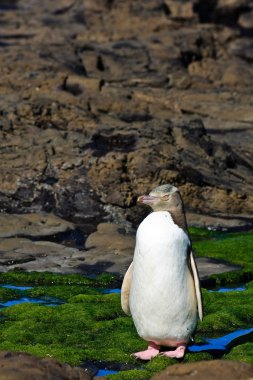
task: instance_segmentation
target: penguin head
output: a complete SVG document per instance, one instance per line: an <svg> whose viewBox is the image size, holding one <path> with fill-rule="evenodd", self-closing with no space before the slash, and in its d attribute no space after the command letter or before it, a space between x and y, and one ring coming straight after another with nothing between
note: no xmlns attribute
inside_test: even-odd
<svg viewBox="0 0 253 380"><path fill-rule="evenodd" d="M183 206L180 194L178 189L175 186L168 184L157 187L148 194L150 195L143 195L137 198L137 202L140 204L146 204L150 206L154 211L168 211L177 209L181 210Z"/></svg>

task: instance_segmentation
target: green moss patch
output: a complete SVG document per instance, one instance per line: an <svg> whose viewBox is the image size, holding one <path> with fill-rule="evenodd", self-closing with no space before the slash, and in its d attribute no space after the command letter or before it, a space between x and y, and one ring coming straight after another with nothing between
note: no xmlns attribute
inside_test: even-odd
<svg viewBox="0 0 253 380"><path fill-rule="evenodd" d="M232 360L237 360L245 362L252 364L253 362L253 342L247 342L249 343L242 344L233 348L232 348L230 352L224 356L225 359Z"/></svg>
<svg viewBox="0 0 253 380"><path fill-rule="evenodd" d="M225 234L222 231L209 229L198 227L189 227L189 231L192 241L199 241L217 238L221 237Z"/></svg>
<svg viewBox="0 0 253 380"><path fill-rule="evenodd" d="M11 299L12 300L16 299L20 297L20 293L17 291L13 289L9 289L1 287L0 288L0 303L2 303Z"/></svg>
<svg viewBox="0 0 253 380"><path fill-rule="evenodd" d="M226 293L209 292L203 288L203 296L205 316L202 323L199 324L198 330L198 334L204 334L208 336L222 335L222 333L227 333L241 328L245 328L253 326L253 306L252 302L253 296L252 282L250 285L245 291L233 291Z"/></svg>
<svg viewBox="0 0 253 380"><path fill-rule="evenodd" d="M25 284L31 284L35 285L39 284L44 285L58 285L56 284L65 285L83 285L93 287L111 287L114 283L118 281L117 277L109 273L104 273L98 276L94 279L80 275L76 274L62 274L47 272L33 272L15 271L10 272L0 273L0 284L6 283Z"/></svg>
<svg viewBox="0 0 253 380"><path fill-rule="evenodd" d="M253 232L237 233L227 233L214 231L210 231L199 228L191 228L190 232L193 242L193 247L196 257L206 257L224 261L233 264L241 266L243 268L237 271L224 273L210 276L214 283L218 285L230 284L242 282L247 282L253 279L253 262L252 258L253 254Z"/></svg>
<svg viewBox="0 0 253 380"><path fill-rule="evenodd" d="M209 238L204 240L198 240L197 238L198 236L195 231L193 242L193 246L195 251L196 256L203 257L208 257L228 261L235 264L239 265L243 265L248 272L253 272L253 262L252 258L253 248L253 233L220 233L216 235L209 234L208 231ZM200 230L200 236L202 236L203 231Z"/></svg>

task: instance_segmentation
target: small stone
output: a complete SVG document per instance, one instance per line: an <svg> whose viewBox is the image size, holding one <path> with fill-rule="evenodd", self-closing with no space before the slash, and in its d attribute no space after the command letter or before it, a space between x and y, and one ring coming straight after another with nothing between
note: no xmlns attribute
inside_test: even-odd
<svg viewBox="0 0 253 380"><path fill-rule="evenodd" d="M240 38L230 43L230 44L228 48L229 52L234 55L242 58L246 60L253 60L253 43L252 39L248 38Z"/></svg>
<svg viewBox="0 0 253 380"><path fill-rule="evenodd" d="M238 23L242 28L249 29L253 29L253 11L250 12L241 14L239 18Z"/></svg>
<svg viewBox="0 0 253 380"><path fill-rule="evenodd" d="M253 76L252 74L253 72L242 64L241 65L237 64L232 64L225 69L222 79L222 82L226 85L233 87L231 86L243 86L248 87L252 85L253 83Z"/></svg>
<svg viewBox="0 0 253 380"><path fill-rule="evenodd" d="M180 72L176 72L171 74L170 74L168 78L169 78L169 85L178 89L186 89L190 87L191 85L191 79L189 75L185 73Z"/></svg>
<svg viewBox="0 0 253 380"><path fill-rule="evenodd" d="M189 20L187 19L192 19L196 16L193 10L193 2L179 2L172 0L166 0L163 2L167 5L168 9L167 14L169 11L169 15L171 18L180 19L184 19Z"/></svg>
<svg viewBox="0 0 253 380"><path fill-rule="evenodd" d="M0 354L0 380L47 380L91 380L91 376L88 375L83 369L75 367L73 368L67 364L62 364L53 359L49 358L41 359L31 355L25 353L2 351Z"/></svg>
<svg viewBox="0 0 253 380"><path fill-rule="evenodd" d="M248 379L250 380L253 376L253 365L247 363L243 363L234 361L220 360L214 360L212 361L204 361L192 363L180 364L171 365L166 369L160 373L151 378L154 380L214 380L212 379L221 380L229 380Z"/></svg>
<svg viewBox="0 0 253 380"><path fill-rule="evenodd" d="M78 95L84 92L85 93L89 94L92 92L98 92L100 87L100 80L95 78L88 78L80 76L74 75L69 75L65 80L63 85L64 89L68 91L74 95Z"/></svg>

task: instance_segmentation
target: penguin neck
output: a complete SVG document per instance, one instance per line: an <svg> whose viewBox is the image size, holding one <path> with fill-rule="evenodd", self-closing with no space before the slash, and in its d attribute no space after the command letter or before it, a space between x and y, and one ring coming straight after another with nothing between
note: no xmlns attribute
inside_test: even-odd
<svg viewBox="0 0 253 380"><path fill-rule="evenodd" d="M172 202L168 205L168 209L167 210L170 214L174 222L179 228L183 229L185 233L189 236L187 224L185 215L184 206L181 196L179 192L175 192L172 196Z"/></svg>
<svg viewBox="0 0 253 380"><path fill-rule="evenodd" d="M170 210L165 210L169 212L172 218L173 222L186 232L188 236L188 229L185 215L184 210L183 208L170 208Z"/></svg>

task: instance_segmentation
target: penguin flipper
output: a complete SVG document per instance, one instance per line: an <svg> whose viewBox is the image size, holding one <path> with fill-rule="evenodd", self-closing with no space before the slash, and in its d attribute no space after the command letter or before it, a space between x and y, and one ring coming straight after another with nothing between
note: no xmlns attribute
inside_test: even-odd
<svg viewBox="0 0 253 380"><path fill-rule="evenodd" d="M191 249L190 256L190 264L193 276L194 281L195 289L197 300L198 310L199 318L202 322L203 316L203 310L202 299L200 283L199 276L195 260L193 254L192 250Z"/></svg>
<svg viewBox="0 0 253 380"><path fill-rule="evenodd" d="M132 262L129 267L124 277L121 289L121 306L123 310L126 314L130 316L131 314L130 308L129 305L129 297L131 285L132 277L133 266L133 262Z"/></svg>

